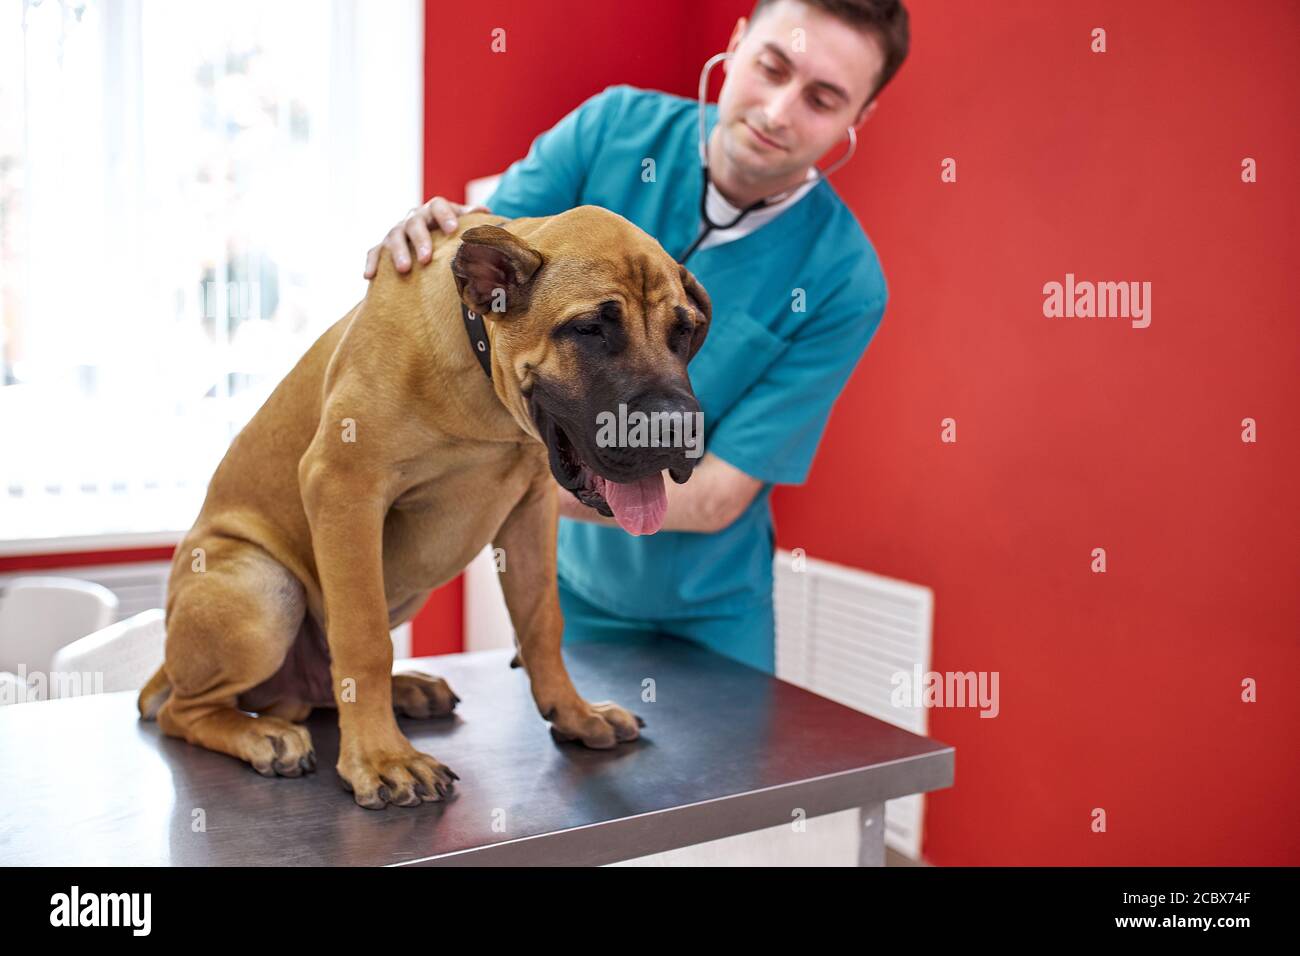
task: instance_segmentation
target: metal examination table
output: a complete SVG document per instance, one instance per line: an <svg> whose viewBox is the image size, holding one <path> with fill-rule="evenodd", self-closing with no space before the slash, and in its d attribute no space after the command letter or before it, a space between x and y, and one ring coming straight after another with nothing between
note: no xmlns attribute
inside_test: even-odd
<svg viewBox="0 0 1300 956"><path fill-rule="evenodd" d="M859 806L862 826L861 865L884 864L884 800L952 785L955 753L951 746L912 734L683 641L666 637L652 644L575 644L564 651L575 685L588 700L613 700L646 718L641 740L603 752L555 742L534 706L523 671L507 667L512 652L503 650L420 659L400 664L446 677L462 699L453 718L398 721L413 745L447 763L461 778L450 802L372 811L357 806L335 773L338 736L335 712L318 710L309 719L319 770L300 778L264 778L233 758L190 746L137 719L133 691L0 707L0 865L602 865L790 822L795 807L814 817ZM654 680L655 702L641 700L644 680Z"/></svg>

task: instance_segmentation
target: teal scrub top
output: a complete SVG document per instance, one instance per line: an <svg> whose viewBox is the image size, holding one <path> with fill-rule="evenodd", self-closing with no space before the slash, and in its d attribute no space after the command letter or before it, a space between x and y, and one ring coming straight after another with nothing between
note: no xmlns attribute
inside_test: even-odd
<svg viewBox="0 0 1300 956"><path fill-rule="evenodd" d="M712 298L712 324L704 344L687 369L704 414L704 449L764 483L749 506L731 525L715 533L666 531L635 537L619 528L560 518L557 573L572 590L614 614L649 619L731 615L771 601L775 535L769 501L772 485L804 483L832 406L881 323L888 291L876 252L855 217L824 178L788 210L739 239L695 252L686 264ZM680 257L698 236L702 172L699 165L697 103L691 99L619 84L592 96L534 141L526 157L509 166L486 204L494 213L512 218L552 215L585 203L606 207L654 236L672 257ZM707 131L717 123L717 104L706 106Z"/></svg>

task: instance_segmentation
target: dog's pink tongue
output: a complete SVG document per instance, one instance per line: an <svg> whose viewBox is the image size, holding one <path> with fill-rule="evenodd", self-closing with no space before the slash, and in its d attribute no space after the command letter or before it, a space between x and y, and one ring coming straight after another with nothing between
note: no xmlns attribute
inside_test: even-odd
<svg viewBox="0 0 1300 956"><path fill-rule="evenodd" d="M601 479L601 492L612 510L619 525L627 532L633 535L654 534L661 528L667 507L666 494L662 474L657 472L652 475L634 482L618 483Z"/></svg>

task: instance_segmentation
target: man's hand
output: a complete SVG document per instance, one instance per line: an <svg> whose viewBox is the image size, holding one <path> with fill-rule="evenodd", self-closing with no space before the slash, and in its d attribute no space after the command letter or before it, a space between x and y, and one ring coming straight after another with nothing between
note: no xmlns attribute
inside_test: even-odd
<svg viewBox="0 0 1300 956"><path fill-rule="evenodd" d="M734 522L751 502L764 483L743 472L707 451L687 483L679 486L664 473L668 509L661 530L686 531L710 533L722 530ZM582 504L552 478L558 497L560 516L617 528L617 522Z"/></svg>
<svg viewBox="0 0 1300 956"><path fill-rule="evenodd" d="M381 249L388 247L398 273L406 273L411 267L411 251L413 246L421 263L427 263L432 256L432 242L430 227L435 224L446 233L453 233L458 225L457 216L476 211L491 212L485 205L467 206L453 202L443 197L435 196L422 206L411 209L405 218L392 228L381 243L369 250L366 261L364 278L372 279L376 272Z"/></svg>

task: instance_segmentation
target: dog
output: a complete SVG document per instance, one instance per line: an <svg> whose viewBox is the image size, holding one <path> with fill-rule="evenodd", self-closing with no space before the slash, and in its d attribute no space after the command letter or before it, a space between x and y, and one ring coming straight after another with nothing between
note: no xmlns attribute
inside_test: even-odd
<svg viewBox="0 0 1300 956"><path fill-rule="evenodd" d="M603 207L581 206L555 216L512 219L486 213L463 214L455 234L435 234L432 260L402 276L385 250L364 299L313 344L233 441L211 479L199 516L174 553L167 591L165 661L137 698L139 713L169 736L246 761L263 776L301 776L317 766L310 735L301 724L315 707L337 707L340 733L339 778L361 807L414 806L447 798L459 778L448 766L414 748L400 730L395 715L417 718L450 715L460 699L443 679L419 672L394 674L390 629L412 618L433 589L455 576L488 544L504 551L503 593L516 634L515 666L524 667L536 707L556 739L604 749L638 738L644 720L614 703L584 701L566 671L561 652L563 626L556 581L557 485L635 534L657 531L666 506L663 470L678 484L688 481L697 458L681 447L612 447L598 440L598 420L621 403L636 411L701 415L686 369L707 336L712 308L705 289L648 234Z"/></svg>

